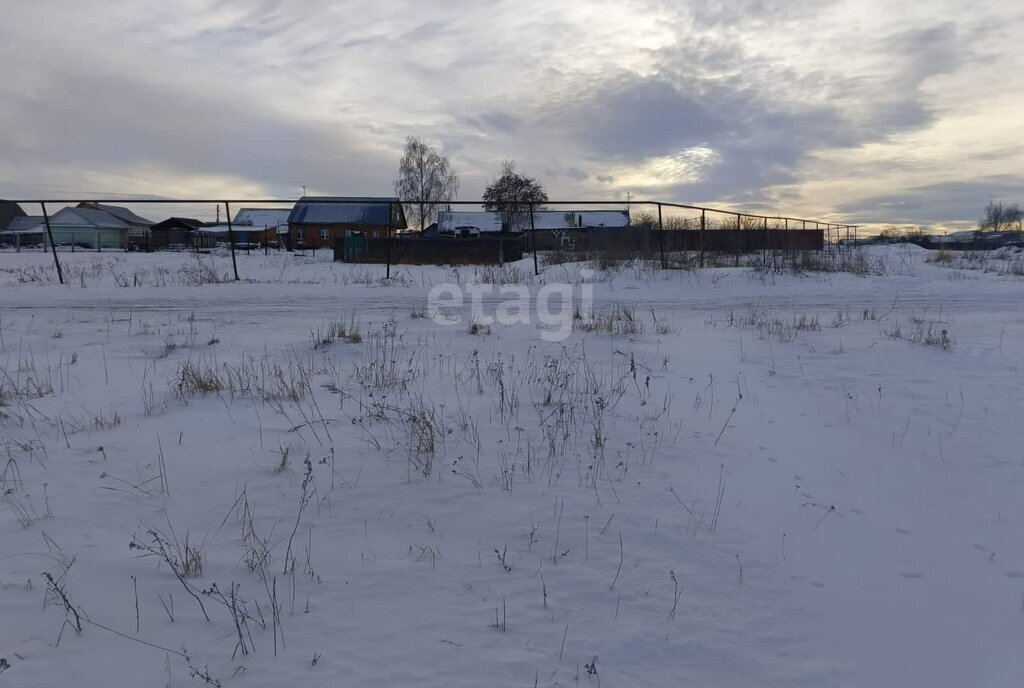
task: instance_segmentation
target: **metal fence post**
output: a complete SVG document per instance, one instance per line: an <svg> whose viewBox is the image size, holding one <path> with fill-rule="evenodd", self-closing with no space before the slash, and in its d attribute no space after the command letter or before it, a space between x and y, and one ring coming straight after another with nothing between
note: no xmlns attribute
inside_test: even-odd
<svg viewBox="0 0 1024 688"><path fill-rule="evenodd" d="M740 261L741 239L742 241L741 226L741 214L737 214L736 227L735 253L734 260L735 267L739 267Z"/></svg>
<svg viewBox="0 0 1024 688"><path fill-rule="evenodd" d="M239 277L235 252L235 243L233 229L230 212L229 203L225 200L225 208L228 227L228 234L231 253L234 277L234 281L239 281Z"/></svg>
<svg viewBox="0 0 1024 688"><path fill-rule="evenodd" d="M61 265L58 258L55 244L53 238L51 226L45 203L41 202L40 204L42 211L49 241L60 284L63 285L65 284Z"/></svg>
<svg viewBox="0 0 1024 688"><path fill-rule="evenodd" d="M701 218L699 236L700 265L701 269L705 267L704 246L704 235L706 227L706 209L701 209Z"/></svg>
<svg viewBox="0 0 1024 688"><path fill-rule="evenodd" d="M661 268L663 270L667 269L667 264L665 254L665 246L664 248L665 239L662 212L662 204L658 202L658 216L659 232L660 246Z"/></svg>
<svg viewBox="0 0 1024 688"><path fill-rule="evenodd" d="M534 213L534 205L531 201L529 205L532 243L533 249L533 259L535 271L535 276L539 275L538 259L537 254L536 231Z"/></svg>
<svg viewBox="0 0 1024 688"><path fill-rule="evenodd" d="M393 204L389 203L389 215L386 230L386 278L390 279L391 264L392 254L391 255L392 243L391 228L393 213Z"/></svg>
<svg viewBox="0 0 1024 688"><path fill-rule="evenodd" d="M765 243L762 257L763 267L767 267L767 262L768 248L769 238L768 219L765 215L763 224L764 226L764 237Z"/></svg>

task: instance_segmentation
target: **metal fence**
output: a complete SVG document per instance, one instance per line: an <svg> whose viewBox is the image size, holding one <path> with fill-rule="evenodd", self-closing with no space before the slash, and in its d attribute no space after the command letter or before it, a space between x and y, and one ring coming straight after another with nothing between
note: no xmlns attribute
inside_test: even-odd
<svg viewBox="0 0 1024 688"><path fill-rule="evenodd" d="M627 201L617 200L554 200L520 204L516 222L525 237L527 250L532 253L535 273L539 274L538 252L565 250L575 254L581 251L570 239L575 230L593 230L584 251L603 253L617 252L657 259L663 268L669 268L671 255L678 252L694 253L697 264L704 267L708 255L730 255L734 265L739 265L741 256L759 252L765 265L778 251L834 250L857 243L858 225L778 215L773 216L725 209L653 200ZM52 207L86 204L127 206L151 212L153 208L180 210L176 217L224 212L227 243L231 253L234 280L239 280L236 252L243 247L236 237L239 231L252 231L251 227L240 228L232 222L232 209L292 206L301 199L161 199L128 198L53 199L10 200L27 210L40 209L46 237L43 247L51 251L59 280L64 281L50 214ZM617 232L611 227L565 227L553 229L538 227L537 218L541 212L609 210L625 211L629 219L628 236ZM391 202L409 206L423 205L434 208L484 208L482 201L424 201L403 199ZM302 203L366 203L367 199L327 197L303 197ZM155 248L150 241L126 242L120 248L146 250ZM391 251L385 251L387 274L390 278ZM551 235L560 231L559 245L551 246ZM271 242L262 242L262 250L269 251ZM277 244L276 249L294 248ZM97 239L97 251L104 248ZM389 227L388 238L395 238Z"/></svg>

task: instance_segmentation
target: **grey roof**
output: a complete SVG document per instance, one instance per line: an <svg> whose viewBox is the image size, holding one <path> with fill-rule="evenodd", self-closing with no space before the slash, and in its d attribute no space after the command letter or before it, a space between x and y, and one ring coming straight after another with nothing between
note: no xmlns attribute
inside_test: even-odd
<svg viewBox="0 0 1024 688"><path fill-rule="evenodd" d="M486 211L438 211L437 227L438 231L451 231L458 227L472 227L484 232L501 232L503 227L502 213Z"/></svg>
<svg viewBox="0 0 1024 688"><path fill-rule="evenodd" d="M289 224L320 224L329 225L336 224L351 225L390 226L397 229L405 229L407 225L401 203L394 197L302 197L292 210L288 218ZM389 218L389 210L394 214Z"/></svg>
<svg viewBox="0 0 1024 688"><path fill-rule="evenodd" d="M76 206L80 209L93 209L102 211L111 215L129 225L150 226L155 223L139 216L126 208L118 206L95 203L84 202Z"/></svg>
<svg viewBox="0 0 1024 688"><path fill-rule="evenodd" d="M239 225L271 228L287 224L292 208L240 208L233 220L233 224Z"/></svg>
<svg viewBox="0 0 1024 688"><path fill-rule="evenodd" d="M67 226L125 230L138 226L133 223L126 222L105 210L91 207L67 207L50 216L50 225L61 227Z"/></svg>
<svg viewBox="0 0 1024 688"><path fill-rule="evenodd" d="M0 230L9 225L10 221L18 217L22 217L26 215L25 211L17 204L10 201L0 200Z"/></svg>
<svg viewBox="0 0 1024 688"><path fill-rule="evenodd" d="M12 219L5 228L10 231L16 231L35 230L38 226L41 230L44 220L42 216L19 216Z"/></svg>

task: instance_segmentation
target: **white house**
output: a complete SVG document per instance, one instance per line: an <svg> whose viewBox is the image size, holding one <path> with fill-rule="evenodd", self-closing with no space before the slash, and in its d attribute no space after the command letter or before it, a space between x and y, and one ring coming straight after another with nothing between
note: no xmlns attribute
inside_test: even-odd
<svg viewBox="0 0 1024 688"><path fill-rule="evenodd" d="M280 235L288 235L288 218L292 210L291 208L241 208L232 221L233 225L263 229L274 230Z"/></svg>
<svg viewBox="0 0 1024 688"><path fill-rule="evenodd" d="M547 210L534 212L534 227L539 230L553 230L610 227L628 227L630 223L628 210L617 210L583 211L567 209L565 210Z"/></svg>
<svg viewBox="0 0 1024 688"><path fill-rule="evenodd" d="M564 209L566 210L538 210L533 213L533 227L538 230L560 230L613 227L628 227L630 223L628 210L601 210L597 211ZM438 215L438 233L443 236L472 236L500 232L507 227L508 223L504 221L503 214L498 212L468 212L440 211ZM530 227L529 213L524 213L522 218L517 218L516 225L523 225L522 230L529 231Z"/></svg>
<svg viewBox="0 0 1024 688"><path fill-rule="evenodd" d="M496 212L479 212L439 211L437 225L438 233L443 236L477 236L481 234L501 233L503 225L501 214Z"/></svg>

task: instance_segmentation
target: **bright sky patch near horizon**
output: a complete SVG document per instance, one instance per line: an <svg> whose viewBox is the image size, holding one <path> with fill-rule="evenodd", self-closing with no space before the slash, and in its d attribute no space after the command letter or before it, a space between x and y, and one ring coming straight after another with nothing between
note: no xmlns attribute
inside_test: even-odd
<svg viewBox="0 0 1024 688"><path fill-rule="evenodd" d="M245 197L296 196L305 185L311 194L378 195L390 193L405 136L417 134L450 158L462 181L461 198L476 199L506 157L546 184L552 198L606 199L631 197L725 206L751 212L822 217L836 222L914 224L945 230L974 226L988 200L1024 201L1024 52L1015 46L1024 29L1024 3L1003 0L898 2L877 0L736 0L715 2L567 0L562 2L362 0L183 0L174 3L132 0L94 2L7 0L0 43L0 197L136 195Z"/></svg>

